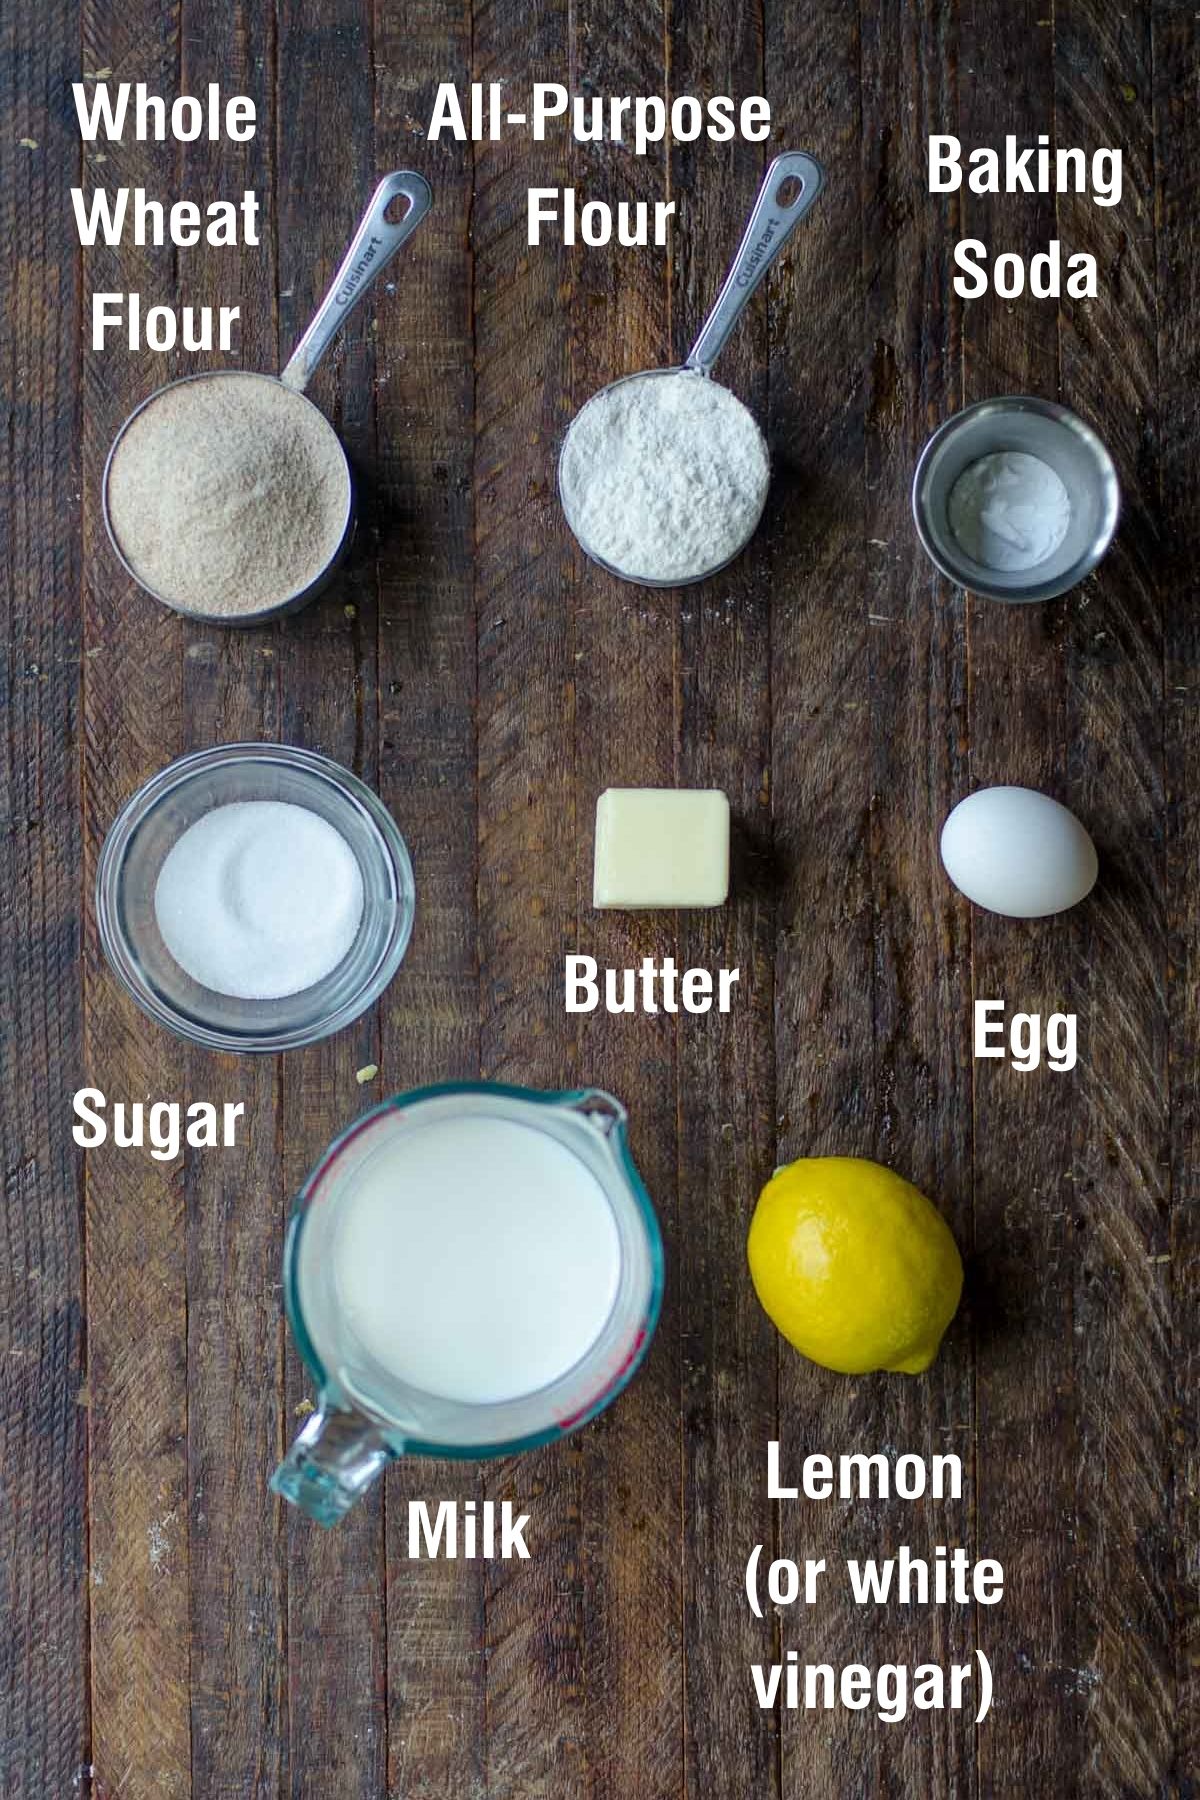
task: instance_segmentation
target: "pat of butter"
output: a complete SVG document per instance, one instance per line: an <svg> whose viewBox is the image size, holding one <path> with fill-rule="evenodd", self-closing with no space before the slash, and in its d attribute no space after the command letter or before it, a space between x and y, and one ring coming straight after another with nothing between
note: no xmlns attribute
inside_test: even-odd
<svg viewBox="0 0 1200 1800"><path fill-rule="evenodd" d="M726 795L718 790L685 790L650 788L609 788L597 801L594 864L593 904L597 909L676 908L715 907L726 902L729 881L730 806Z"/></svg>

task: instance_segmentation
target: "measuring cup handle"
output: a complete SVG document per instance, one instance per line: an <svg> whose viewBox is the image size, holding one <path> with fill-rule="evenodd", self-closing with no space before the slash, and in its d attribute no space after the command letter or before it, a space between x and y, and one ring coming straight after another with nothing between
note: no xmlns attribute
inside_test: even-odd
<svg viewBox="0 0 1200 1800"><path fill-rule="evenodd" d="M624 1131L628 1118L626 1110L613 1096L600 1089L574 1090L568 1097L568 1103L574 1111L586 1118L602 1135L607 1136Z"/></svg>
<svg viewBox="0 0 1200 1800"><path fill-rule="evenodd" d="M708 375L749 300L797 226L817 199L824 180L823 169L813 157L803 152L783 152L769 166L750 215L741 244L721 290L687 358L685 366ZM777 197L788 182L799 183L798 191L785 206Z"/></svg>
<svg viewBox="0 0 1200 1800"><path fill-rule="evenodd" d="M424 177L414 171L397 171L385 177L377 186L361 222L325 296L279 378L286 386L303 392L315 368L351 312L420 223L432 205L432 190ZM393 201L402 197L409 199L408 209L399 223L392 223L384 216Z"/></svg>
<svg viewBox="0 0 1200 1800"><path fill-rule="evenodd" d="M270 1479L270 1488L323 1527L336 1523L358 1499L396 1453L370 1421L356 1413L322 1406L308 1418L288 1453Z"/></svg>

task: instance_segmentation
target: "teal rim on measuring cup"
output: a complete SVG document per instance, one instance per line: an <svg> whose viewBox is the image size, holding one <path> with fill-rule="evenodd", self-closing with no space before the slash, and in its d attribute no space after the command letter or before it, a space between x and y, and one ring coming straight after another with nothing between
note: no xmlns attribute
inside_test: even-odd
<svg viewBox="0 0 1200 1800"><path fill-rule="evenodd" d="M271 1488L323 1526L341 1517L392 1459L408 1453L460 1460L520 1452L560 1438L595 1417L624 1389L645 1356L661 1309L665 1263L658 1221L628 1148L625 1109L601 1089L546 1092L488 1083L447 1083L391 1097L356 1120L330 1145L295 1200L284 1251L284 1306L298 1348L316 1384L319 1402L271 1479ZM448 1364L444 1392L406 1377L387 1347L408 1329L404 1286L388 1287L387 1255L373 1255L372 1233L399 1237L403 1225L392 1174L407 1158L416 1170L430 1152L473 1143L479 1147L480 1201L505 1179L505 1157L517 1146L547 1173L546 1183L529 1201L541 1209L535 1226L565 1270L561 1293L541 1290L549 1324L559 1301L558 1331L589 1330L589 1342L538 1386L478 1399L462 1384L480 1376ZM513 1341L495 1344L497 1367L538 1368L537 1332L516 1330ZM446 1313L451 1322L471 1297L442 1285ZM409 1291L417 1333L420 1309L438 1303L425 1286ZM594 1337L581 1316L602 1294L605 1310ZM404 1203L415 1211L436 1230L435 1211L412 1196ZM581 1255L565 1249L561 1234L574 1232ZM578 1289L580 1276L594 1276L592 1295ZM421 1276L419 1234L414 1249L414 1280ZM494 1212L496 1233L504 1233L503 1205ZM497 1239L496 1268L503 1270L505 1245ZM537 1145L511 1129L524 1126Z"/></svg>

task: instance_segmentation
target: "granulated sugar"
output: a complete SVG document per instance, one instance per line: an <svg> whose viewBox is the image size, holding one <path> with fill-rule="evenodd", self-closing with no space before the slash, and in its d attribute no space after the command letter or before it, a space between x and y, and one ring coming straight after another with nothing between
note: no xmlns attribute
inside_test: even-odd
<svg viewBox="0 0 1200 1800"><path fill-rule="evenodd" d="M727 388L693 371L673 371L627 380L597 395L583 407L567 434L560 466L560 493L568 522L584 547L625 576L666 583L689 580L725 563L742 548L758 524L769 481L769 460L761 432L749 411Z"/></svg>
<svg viewBox="0 0 1200 1800"><path fill-rule="evenodd" d="M326 977L342 962L355 940L364 910L363 880L354 852L334 826L306 807L282 801L246 801L219 805L187 827L166 856L153 894L156 921L165 946L180 967L198 983L220 994L251 1000L275 999L298 993Z"/></svg>
<svg viewBox="0 0 1200 1800"><path fill-rule="evenodd" d="M282 603L307 587L333 557L344 534L350 502L349 476L336 432L309 402L266 376L224 371L163 389L128 425L113 454L106 487L109 521L120 551L140 581L170 605L184 612L236 620Z"/></svg>

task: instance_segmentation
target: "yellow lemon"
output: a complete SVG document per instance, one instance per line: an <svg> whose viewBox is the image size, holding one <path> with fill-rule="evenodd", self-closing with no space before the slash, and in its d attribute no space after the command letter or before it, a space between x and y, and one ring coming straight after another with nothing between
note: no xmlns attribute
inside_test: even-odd
<svg viewBox="0 0 1200 1800"><path fill-rule="evenodd" d="M948 1225L926 1196L893 1171L862 1158L802 1158L778 1170L761 1192L749 1230L748 1253L751 1276L761 1304L782 1334L811 1361L849 1375L885 1369L915 1374L929 1368L960 1299L963 1277L961 1258Z"/></svg>

